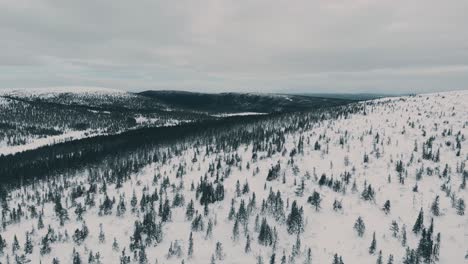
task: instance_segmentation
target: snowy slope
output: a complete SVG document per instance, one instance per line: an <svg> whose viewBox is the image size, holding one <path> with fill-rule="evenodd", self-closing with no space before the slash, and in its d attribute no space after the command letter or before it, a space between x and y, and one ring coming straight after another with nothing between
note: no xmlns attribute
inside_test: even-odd
<svg viewBox="0 0 468 264"><path fill-rule="evenodd" d="M23 256L36 262L51 263L55 256L62 263L72 263L73 250L86 264L91 251L94 257L98 251L101 263L120 263L123 248L132 263L142 262L153 263L257 263L270 263L273 253L278 264L284 255L287 263L333 263L334 255L341 256L344 263L376 263L381 250L383 264L393 255L393 263L402 263L406 256L407 248L416 250L422 237L420 230L416 235L412 230L421 208L424 212L423 225L427 230L433 218L433 249L440 249L440 254L432 254L431 260L440 263L467 263L468 218L464 214L459 201L467 201L468 195L462 180L468 177L466 166L467 159L468 91L454 92L375 100L350 106L363 109L337 119L325 119L311 125L311 129L285 134L284 144L278 152L255 151L253 144L243 145L235 149L213 150L207 152L210 146L193 147L190 143L177 154L169 149L160 149L161 153L170 153L165 161L154 162L124 179L121 187L117 188L115 179L98 176L90 169L71 178L59 178L54 181L43 182L12 192L8 201L8 212L3 208L5 226L0 231L8 246L0 258L2 262L24 254L25 232L29 232L34 248L32 252ZM135 221L141 221L153 208L157 215L153 220L158 224L162 220L160 204L167 198L170 202L171 219L162 223L163 236L161 241L146 243L132 253L129 249L135 230ZM206 211L195 191L204 176L210 182L222 180L224 188L224 199L209 205ZM303 210L303 232L289 234L286 222L294 200ZM257 214L261 224L263 217L276 232L274 245L266 246L259 244L259 233L255 223ZM229 220L232 200L236 213L243 199L248 210L248 220L239 226L239 235L235 234L235 216ZM186 216L186 207L191 199L203 221L203 230L196 231ZM59 203L68 214L68 218L61 227L51 197L54 193L59 194ZM275 195L279 191L283 203L276 204L279 208L262 210L262 200L268 200L271 189ZM80 243L74 242L71 235L84 224L89 228L89 235ZM358 217L363 218L365 230L361 238L353 227ZM315 190L321 197L319 210L307 202ZM105 203L106 196L115 201L107 215L98 207ZM280 164L277 179L268 182L267 176L275 164ZM85 205L83 220L77 220L76 209L78 204ZM370 185L375 198L368 200L363 199L363 193ZM11 212L20 205L24 215L12 220ZM173 206L176 195L184 196L183 206ZM122 200L127 210L117 217L117 206ZM375 253L368 253L374 231L376 239ZM51 251L41 255L40 248L45 243L50 244ZM55 231L56 241L46 234L48 224ZM192 231L194 253L189 257L189 238ZM430 209L438 195L440 213ZM244 193L236 194L237 181L242 191L246 182L249 187ZM15 234L19 241L20 249L12 251ZM390 229L393 220L400 230L393 235ZM392 205L386 214L382 209L387 199ZM333 210L334 201L342 202L342 210ZM143 203L156 194L154 206ZM38 230L38 214L46 226ZM208 222L213 222L212 234L207 234ZM222 255L216 249L216 242L222 243ZM250 239L250 250L246 252L247 234ZM89 194L78 194L77 188L82 188ZM99 239L101 223L105 239ZM175 244L181 245L181 252L178 256ZM133 192L136 197L134 211L132 204ZM255 207L251 203L254 192L256 199ZM113 249L114 237L119 247ZM436 235L440 232L441 240L437 242ZM299 248L295 247L298 237L300 241ZM406 229L406 244L402 229ZM309 248L312 260L308 262ZM37 213L30 212L33 205ZM89 205L92 199L97 205Z"/></svg>

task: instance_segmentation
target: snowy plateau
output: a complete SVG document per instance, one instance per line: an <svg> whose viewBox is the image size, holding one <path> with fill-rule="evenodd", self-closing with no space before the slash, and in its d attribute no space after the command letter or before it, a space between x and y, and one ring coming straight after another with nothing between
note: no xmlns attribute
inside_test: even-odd
<svg viewBox="0 0 468 264"><path fill-rule="evenodd" d="M59 175L8 190L1 200L0 263L266 263L330 263L335 264L348 263L468 263L468 219L466 211L468 169L467 162L468 90L380 99L353 103L305 113L289 113L269 118L228 131L216 137L187 140L144 152L135 152L113 163L106 161L79 169L72 175ZM0 98L0 104L8 105L8 100Z"/></svg>

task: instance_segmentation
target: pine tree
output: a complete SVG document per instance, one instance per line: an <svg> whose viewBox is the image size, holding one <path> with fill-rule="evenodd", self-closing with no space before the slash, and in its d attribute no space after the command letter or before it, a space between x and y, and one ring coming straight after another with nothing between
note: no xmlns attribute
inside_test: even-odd
<svg viewBox="0 0 468 264"><path fill-rule="evenodd" d="M439 195L437 195L434 201L431 206L431 210L433 215L435 216L439 216L440 215L439 202Z"/></svg>
<svg viewBox="0 0 468 264"><path fill-rule="evenodd" d="M0 256L4 254L5 249L7 246L5 238L4 240L3 238L0 233Z"/></svg>
<svg viewBox="0 0 468 264"><path fill-rule="evenodd" d="M378 256L377 261L376 259L376 264L383 264L383 261L382 252L380 249Z"/></svg>
<svg viewBox="0 0 468 264"><path fill-rule="evenodd" d="M391 206L390 202L388 199L384 204L383 208L381 209L386 213L384 214L388 214L390 212Z"/></svg>
<svg viewBox="0 0 468 264"><path fill-rule="evenodd" d="M394 262L394 258L392 254L390 254L388 258L387 264L393 264Z"/></svg>
<svg viewBox="0 0 468 264"><path fill-rule="evenodd" d="M373 234L373 238L371 244L369 248L369 252L370 254L374 254L376 249L377 245L376 239L375 232Z"/></svg>
<svg viewBox="0 0 468 264"><path fill-rule="evenodd" d="M295 202L294 200L291 207L291 211L287 218L287 225L289 234L297 233L302 232L304 231L303 216L302 208L300 209L298 208L296 200Z"/></svg>
<svg viewBox="0 0 468 264"><path fill-rule="evenodd" d="M209 219L207 228L206 233L205 239L211 238L212 237L213 225L213 221L210 219Z"/></svg>
<svg viewBox="0 0 468 264"><path fill-rule="evenodd" d="M117 251L115 252L119 251L119 246L117 241L115 237L114 238L112 246L113 251Z"/></svg>
<svg viewBox="0 0 468 264"><path fill-rule="evenodd" d="M335 253L334 255L333 262L331 263L336 264L344 264L344 263L341 256L337 256L339 255Z"/></svg>
<svg viewBox="0 0 468 264"><path fill-rule="evenodd" d="M236 214L234 206L234 199L232 199L231 202L231 206L228 217L229 220L233 220Z"/></svg>
<svg viewBox="0 0 468 264"><path fill-rule="evenodd" d="M456 205L457 214L461 216L463 216L465 213L465 201L461 198L459 198Z"/></svg>
<svg viewBox="0 0 468 264"><path fill-rule="evenodd" d="M24 247L25 254L31 254L33 251L33 244L31 238L28 231L27 233L26 231L26 241Z"/></svg>
<svg viewBox="0 0 468 264"><path fill-rule="evenodd" d="M72 263L75 264L80 264L82 263L81 258L79 254L75 249L76 248L73 248L72 259Z"/></svg>
<svg viewBox="0 0 468 264"><path fill-rule="evenodd" d="M428 264L431 259L432 255L432 249L433 243L431 235L431 232L429 232L424 228L423 227L421 238L418 245L418 249L417 252L424 260Z"/></svg>
<svg viewBox="0 0 468 264"><path fill-rule="evenodd" d="M436 237L436 240L433 247L433 252L432 252L434 260L437 261L439 261L440 249L441 235L439 232Z"/></svg>
<svg viewBox="0 0 468 264"><path fill-rule="evenodd" d="M403 247L406 247L407 243L407 238L406 225L403 225L402 230L402 238L401 243Z"/></svg>
<svg viewBox="0 0 468 264"><path fill-rule="evenodd" d="M281 264L286 264L287 263L286 258L285 252L283 250L283 256L281 258Z"/></svg>
<svg viewBox="0 0 468 264"><path fill-rule="evenodd" d="M321 200L322 200L319 193L315 191L311 194L313 195L308 198L308 202L314 206L316 211L319 211L320 207L321 209L320 204Z"/></svg>
<svg viewBox="0 0 468 264"><path fill-rule="evenodd" d="M43 218L42 214L43 213L39 214L38 223L38 228L40 231L43 227L44 228Z"/></svg>
<svg viewBox="0 0 468 264"><path fill-rule="evenodd" d="M193 236L192 232L190 233L189 242L188 255L190 259L193 255L194 250L193 246L194 248L193 241Z"/></svg>
<svg viewBox="0 0 468 264"><path fill-rule="evenodd" d="M245 248L244 249L245 253L249 253L251 250L251 246L250 235L248 234L247 236Z"/></svg>
<svg viewBox="0 0 468 264"><path fill-rule="evenodd" d="M277 254L273 253L270 258L270 260L269 264L275 264L275 259L276 255Z"/></svg>
<svg viewBox="0 0 468 264"><path fill-rule="evenodd" d="M305 258L304 264L312 264L312 253L311 248L308 248L307 253L306 260Z"/></svg>
<svg viewBox="0 0 468 264"><path fill-rule="evenodd" d="M194 218L193 217L195 211L194 207L194 203L191 199L187 206L186 211L186 219L190 221Z"/></svg>
<svg viewBox="0 0 468 264"><path fill-rule="evenodd" d="M220 260L224 260L224 255L223 248L221 242L218 241L216 244L215 252L216 256L217 259Z"/></svg>
<svg viewBox="0 0 468 264"><path fill-rule="evenodd" d="M141 264L147 264L148 262L147 256L145 251L145 247L143 246L142 245L139 251L138 259L138 263Z"/></svg>
<svg viewBox="0 0 468 264"><path fill-rule="evenodd" d="M390 229L392 232L393 237L395 237L396 238L399 232L399 228L398 223L394 220L393 220L391 225L390 228Z"/></svg>
<svg viewBox="0 0 468 264"><path fill-rule="evenodd" d="M297 233L296 240L295 244L293 246L292 253L293 257L300 255L301 249L301 243L300 236L299 234L301 233Z"/></svg>
<svg viewBox="0 0 468 264"><path fill-rule="evenodd" d="M268 224L265 217L264 219L263 217L262 223L260 229L258 240L259 240L259 244L266 246L272 245L273 241L273 234L271 228Z"/></svg>
<svg viewBox="0 0 468 264"><path fill-rule="evenodd" d="M418 216L416 221L412 229L415 234L418 234L421 230L423 226L424 217L423 216L423 210L421 207L421 209Z"/></svg>
<svg viewBox="0 0 468 264"><path fill-rule="evenodd" d="M51 251L51 247L50 247L48 234L42 238L41 242L41 246L40 251L41 255L45 255L50 253Z"/></svg>
<svg viewBox="0 0 468 264"><path fill-rule="evenodd" d="M354 229L355 229L359 237L362 237L365 231L365 225L363 219L360 217L359 216L354 225Z"/></svg>
<svg viewBox="0 0 468 264"><path fill-rule="evenodd" d="M262 256L258 256L257 259L257 260L256 264L264 264Z"/></svg>
<svg viewBox="0 0 468 264"><path fill-rule="evenodd" d="M105 235L103 229L103 227L102 222L99 227L100 227L99 238L99 243L104 243L105 241Z"/></svg>
<svg viewBox="0 0 468 264"><path fill-rule="evenodd" d="M232 237L233 241L237 241L239 237L239 222L237 218L235 219L237 220L235 220L232 233L233 233Z"/></svg>
<svg viewBox="0 0 468 264"><path fill-rule="evenodd" d="M333 205L333 210L336 211L342 210L342 202L335 199Z"/></svg>
<svg viewBox="0 0 468 264"><path fill-rule="evenodd" d="M126 255L125 251L125 247L122 251L122 253L120 257L120 264L128 264L132 261L131 260L130 256Z"/></svg>
<svg viewBox="0 0 468 264"><path fill-rule="evenodd" d="M16 235L14 235L14 240L12 244L12 253L15 254L20 248L19 242Z"/></svg>

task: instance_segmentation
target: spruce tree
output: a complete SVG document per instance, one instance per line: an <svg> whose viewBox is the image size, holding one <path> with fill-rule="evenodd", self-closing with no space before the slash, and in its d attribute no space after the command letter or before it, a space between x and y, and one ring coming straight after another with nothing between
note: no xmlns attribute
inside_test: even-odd
<svg viewBox="0 0 468 264"><path fill-rule="evenodd" d="M383 261L382 252L380 249L378 256L377 261L376 259L376 264L383 264Z"/></svg>
<svg viewBox="0 0 468 264"><path fill-rule="evenodd" d="M377 246L376 238L375 234L377 233L373 232L373 238L371 244L369 248L369 254L374 254Z"/></svg>
<svg viewBox="0 0 468 264"><path fill-rule="evenodd" d="M308 198L308 202L314 206L316 211L320 211L318 210L322 207L320 207L321 200L322 200L319 193L315 191L311 194L313 195Z"/></svg>
<svg viewBox="0 0 468 264"><path fill-rule="evenodd" d="M388 258L387 264L393 264L394 262L394 258L392 254L390 254Z"/></svg>
<svg viewBox="0 0 468 264"><path fill-rule="evenodd" d="M465 213L465 201L461 198L459 198L456 204L456 208L457 212L458 215L463 216Z"/></svg>
<svg viewBox="0 0 468 264"><path fill-rule="evenodd" d="M251 250L251 245L250 236L248 233L246 240L246 244L244 250L245 253L249 253Z"/></svg>
<svg viewBox="0 0 468 264"><path fill-rule="evenodd" d="M434 201L431 206L431 211L434 216L438 216L440 215L439 202L439 195L437 195Z"/></svg>
<svg viewBox="0 0 468 264"><path fill-rule="evenodd" d="M273 253L270 258L269 264L275 264L275 261L276 255L277 254Z"/></svg>
<svg viewBox="0 0 468 264"><path fill-rule="evenodd" d="M119 246L116 238L114 237L113 243L112 246L113 251L117 251L115 252L119 251Z"/></svg>
<svg viewBox="0 0 468 264"><path fill-rule="evenodd" d="M407 238L406 225L403 225L402 230L402 238L401 243L403 247L406 247L407 242Z"/></svg>
<svg viewBox="0 0 468 264"><path fill-rule="evenodd" d="M190 259L193 255L194 250L193 246L194 248L193 241L193 236L192 232L190 233L189 242L188 255Z"/></svg>
<svg viewBox="0 0 468 264"><path fill-rule="evenodd" d="M12 253L15 254L20 248L19 242L16 235L15 233L12 245Z"/></svg>
<svg viewBox="0 0 468 264"><path fill-rule="evenodd" d="M26 241L24 247L25 254L31 254L33 251L33 244L31 238L28 231L27 233L26 231Z"/></svg>
<svg viewBox="0 0 468 264"><path fill-rule="evenodd" d="M7 246L6 240L4 239L3 238L0 233L0 256L4 254L5 250L5 249Z"/></svg>
<svg viewBox="0 0 468 264"><path fill-rule="evenodd" d="M414 233L417 234L420 232L423 227L424 216L423 215L423 210L421 207L421 209L414 225L412 230L413 230Z"/></svg>
<svg viewBox="0 0 468 264"><path fill-rule="evenodd" d="M304 263L305 264L312 264L312 252L310 246L307 251L307 255L305 260Z"/></svg>
<svg viewBox="0 0 468 264"><path fill-rule="evenodd" d="M384 214L388 214L390 212L391 206L390 202L388 199L384 204L383 208L381 209L386 213Z"/></svg>
<svg viewBox="0 0 468 264"><path fill-rule="evenodd" d="M354 225L354 229L355 229L359 237L362 237L365 231L365 225L363 219L359 216L356 221Z"/></svg>
<svg viewBox="0 0 468 264"><path fill-rule="evenodd" d="M390 229L392 232L392 236L396 238L399 232L399 228L398 223L394 220L393 219L391 226L390 225Z"/></svg>
<svg viewBox="0 0 468 264"><path fill-rule="evenodd" d="M298 232L302 232L304 231L302 209L303 208L299 209L296 201L293 201L291 208L291 211L287 218L287 229L289 234L298 233Z"/></svg>
<svg viewBox="0 0 468 264"><path fill-rule="evenodd" d="M103 227L102 222L99 226L100 230L99 235L99 243L104 243L105 241L105 234L103 230Z"/></svg>

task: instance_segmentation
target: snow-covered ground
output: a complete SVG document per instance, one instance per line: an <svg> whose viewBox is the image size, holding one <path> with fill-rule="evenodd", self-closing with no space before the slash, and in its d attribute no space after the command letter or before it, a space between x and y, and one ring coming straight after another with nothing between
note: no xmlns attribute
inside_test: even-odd
<svg viewBox="0 0 468 264"><path fill-rule="evenodd" d="M45 98L50 97L54 97L63 94L89 95L106 95L123 96L129 94L129 93L123 90L107 88L99 87L75 86L65 86L61 87L56 87L34 88L10 88L0 89L0 96L12 96L25 97L32 96Z"/></svg>
<svg viewBox="0 0 468 264"><path fill-rule="evenodd" d="M6 142L0 142L0 155L4 155L13 154L24 151L34 149L45 146L64 142L68 141L75 140L92 136L96 136L102 134L98 132L90 130L83 131L71 131L65 132L61 135L57 135L44 137L40 137L32 139L28 143L21 145L9 146L4 143Z"/></svg>
<svg viewBox="0 0 468 264"><path fill-rule="evenodd" d="M268 113L252 112L240 112L238 113L226 113L214 114L211 116L220 117L224 117L241 116L258 115L265 115Z"/></svg>
<svg viewBox="0 0 468 264"><path fill-rule="evenodd" d="M7 224L0 231L8 246L0 260L2 262L24 254L26 231L34 246L33 252L24 256L36 263L51 263L55 256L62 263L72 263L72 251L76 250L85 264L90 254L99 252L101 263L122 263L122 249L133 264L141 260L141 247L135 248L135 255L128 249L135 232L135 220L143 221L143 216L153 209L157 215L153 220L158 224L161 220L162 202L168 199L173 205L176 195L184 195L184 206L171 206L171 220L162 223L163 241L147 243L143 242L148 263L260 263L270 263L271 255L275 254L275 263L281 263L284 255L287 263L333 263L334 255L341 256L344 263L376 263L381 250L382 263L387 263L392 254L393 263L402 263L408 248L416 250L422 237L420 230L416 235L412 230L421 208L424 212L423 225L428 230L433 219L433 247L441 251L431 260L440 263L467 263L468 218L462 214L458 201L467 201L467 190L462 181L468 176L466 165L467 159L468 91L455 92L384 99L356 104L364 109L339 119L325 119L313 124L312 129L285 134L285 145L276 152L255 151L253 144L241 145L237 149L207 152L210 146L188 147L178 155L173 152L165 162L156 162L131 175L118 189L113 182L105 182L102 177L83 172L75 177L40 183L13 192L8 202L9 212L2 208ZM208 205L206 213L195 190L205 175L210 183L221 177L224 188L224 200ZM286 222L294 200L303 210L303 232L288 234ZM272 246L260 245L256 219L258 215L260 224L265 217L270 227L276 229L275 242ZM231 200L239 217L238 210L243 200L248 210L248 220L240 225L238 238L235 234L235 215L230 221ZM66 210L69 218L61 227L52 200L43 204L44 198L57 193L61 204ZM193 222L186 219L186 208L191 200L203 220L203 230L195 231ZM276 209L262 209L262 200L268 201L271 191L281 197L282 203L277 199ZM84 223L90 231L82 243L74 242L71 237ZM99 215L99 208L106 196L115 201L109 215ZM320 209L316 210L307 200L316 191L321 196ZM362 218L366 228L361 238L353 227L358 217ZM280 163L277 180L267 181L268 170ZM18 222L10 219L12 209L22 207L24 214ZM32 205L42 217L45 227L38 230L38 217L31 214ZM168 256L169 248L175 249L176 240L181 247L181 255ZM76 209L78 204L85 205L83 220L77 220ZM370 185L375 197L369 200L363 199L363 193ZM117 206L122 200L126 207L126 212L117 217ZM46 242L51 246L51 253L40 254L40 247ZM46 236L49 224L58 240L47 242L52 235ZM440 211L438 215L431 208L438 195ZM192 231L194 254L189 257L189 238ZM20 250L12 251L15 234L19 240ZM143 203L155 195L159 196L149 208ZM238 181L241 191L247 182L249 187L244 193L237 194L236 187ZM369 253L374 231L376 240L375 252ZM423 157L424 148L428 152L427 141L431 142L430 157ZM342 209L333 210L334 201L342 203ZM213 222L212 234L207 236L208 222ZM382 210L387 199L391 206L387 213ZM390 228L393 221L399 227L395 234ZM132 194L136 194L136 204L132 213ZM217 242L222 244L222 254L215 250ZM76 195L76 188L84 188L84 195ZM249 206L254 192L257 206ZM105 239L100 241L99 236L101 223ZM250 250L246 251L247 235L250 239ZM96 201L96 206L89 206L89 199ZM312 262L306 259L310 248ZM119 249L113 249L114 238ZM98 191L89 191L94 184ZM298 237L300 241L299 248L295 247ZM320 184L323 177L327 179L325 184ZM435 238L440 231L440 242Z"/></svg>

